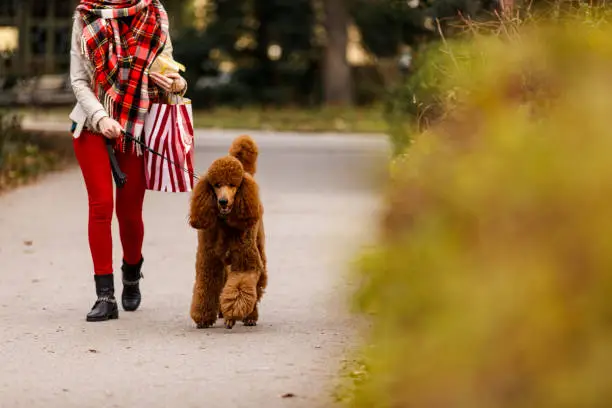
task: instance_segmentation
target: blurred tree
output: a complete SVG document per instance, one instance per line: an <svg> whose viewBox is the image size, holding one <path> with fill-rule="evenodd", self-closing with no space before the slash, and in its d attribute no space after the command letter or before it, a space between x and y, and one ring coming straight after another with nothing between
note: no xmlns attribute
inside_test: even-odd
<svg viewBox="0 0 612 408"><path fill-rule="evenodd" d="M353 100L353 93L351 75L351 69L347 60L348 30L350 15L348 2L345 0L324 0L326 42L323 63L323 73L324 93L325 103L329 105L351 105Z"/></svg>
<svg viewBox="0 0 612 408"><path fill-rule="evenodd" d="M351 9L354 20L361 32L364 45L369 51L378 57L392 57L397 55L401 44L415 45L433 35L432 31L426 28L424 11L420 2L418 8L413 8L406 2L401 2L390 0L352 0Z"/></svg>
<svg viewBox="0 0 612 408"><path fill-rule="evenodd" d="M161 0L168 13L170 21L170 28L173 33L178 33L187 26L193 25L193 0Z"/></svg>
<svg viewBox="0 0 612 408"><path fill-rule="evenodd" d="M391 57L397 55L400 47L404 44L417 48L422 44L438 38L440 28L445 35L450 35L452 28L459 18L472 19L478 19L490 16L492 11L499 11L499 0L410 0L406 1L394 0L351 0L351 9L353 17L361 32L365 47L377 57Z"/></svg>
<svg viewBox="0 0 612 408"><path fill-rule="evenodd" d="M209 22L206 28L205 35L212 45L211 50L216 57L230 59L236 66L235 79L251 90L251 98L260 103L286 103L294 99L297 93L295 89L301 82L309 66L314 15L310 0L210 0L207 9Z"/></svg>
<svg viewBox="0 0 612 408"><path fill-rule="evenodd" d="M208 0L206 4L206 23L203 34L194 27L194 2L182 0L163 0L173 19L173 30L179 30L181 34L174 43L179 57L189 68L193 84L202 76L218 76L220 65L229 62L235 67L231 83L231 97L239 97L243 103L273 104L277 105L325 103L336 105L350 105L358 97L361 84L358 73L347 62L348 25L354 21L360 30L365 48L375 56L384 58L397 57L404 45L411 45L418 55L419 45L438 38L438 22L444 34L451 34L452 23L461 15L470 19L480 15L500 0L267 0ZM220 93L229 89L224 85L217 88Z"/></svg>
<svg viewBox="0 0 612 408"><path fill-rule="evenodd" d="M202 33L191 27L181 30L180 34L173 38L174 54L175 59L185 65L187 69L184 74L189 84L195 85L200 76L210 74L216 74L215 66L211 66L211 62L209 56L212 45L211 41Z"/></svg>

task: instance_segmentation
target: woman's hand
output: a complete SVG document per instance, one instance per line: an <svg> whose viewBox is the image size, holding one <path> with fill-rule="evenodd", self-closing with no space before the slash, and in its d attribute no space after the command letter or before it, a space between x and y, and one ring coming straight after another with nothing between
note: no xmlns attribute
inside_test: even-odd
<svg viewBox="0 0 612 408"><path fill-rule="evenodd" d="M165 75L158 73L150 73L149 75L154 82L161 88L167 92L172 93L177 93L183 91L187 85L185 79L181 77L181 75L177 73L169 73Z"/></svg>
<svg viewBox="0 0 612 408"><path fill-rule="evenodd" d="M99 129L102 134L109 139L115 139L121 136L121 133L123 130L119 123L113 119L109 117L103 117L99 122Z"/></svg>

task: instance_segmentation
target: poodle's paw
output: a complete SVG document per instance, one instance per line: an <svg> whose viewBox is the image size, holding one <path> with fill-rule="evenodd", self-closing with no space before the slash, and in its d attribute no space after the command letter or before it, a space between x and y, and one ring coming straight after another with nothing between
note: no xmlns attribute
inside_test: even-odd
<svg viewBox="0 0 612 408"><path fill-rule="evenodd" d="M258 309L257 305L256 305L253 311L243 320L244 326L252 327L257 325L258 317Z"/></svg>
<svg viewBox="0 0 612 408"><path fill-rule="evenodd" d="M236 321L232 319L226 319L225 322L225 328L231 330L234 326Z"/></svg>
<svg viewBox="0 0 612 408"><path fill-rule="evenodd" d="M216 319L211 319L207 320L204 320L196 323L197 329L204 329L212 327L216 323Z"/></svg>
<svg viewBox="0 0 612 408"><path fill-rule="evenodd" d="M196 305L192 309L190 315L193 321L196 325L198 329L203 329L211 327L216 323L217 319L217 313L215 310L211 311L204 310Z"/></svg>

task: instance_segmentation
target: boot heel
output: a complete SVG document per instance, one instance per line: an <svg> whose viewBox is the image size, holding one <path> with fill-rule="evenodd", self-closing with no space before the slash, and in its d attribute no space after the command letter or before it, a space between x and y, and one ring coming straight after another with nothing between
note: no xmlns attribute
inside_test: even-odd
<svg viewBox="0 0 612 408"><path fill-rule="evenodd" d="M144 260L143 258L139 263L134 265L127 264L124 259L122 267L123 289L121 298L123 309L128 312L136 311L139 307L142 299L139 285L140 281L143 277L143 275L141 271Z"/></svg>
<svg viewBox="0 0 612 408"><path fill-rule="evenodd" d="M86 320L89 322L101 322L113 319L118 319L118 309L116 300L114 296L114 278L112 274L108 275L95 275L96 291L98 297L91 310L87 315Z"/></svg>

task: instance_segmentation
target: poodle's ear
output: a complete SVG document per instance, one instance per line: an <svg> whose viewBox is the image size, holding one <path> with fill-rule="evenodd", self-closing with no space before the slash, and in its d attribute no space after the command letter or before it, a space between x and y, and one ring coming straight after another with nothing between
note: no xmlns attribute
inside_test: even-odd
<svg viewBox="0 0 612 408"><path fill-rule="evenodd" d="M195 229L206 229L211 227L216 220L217 216L216 197L213 189L206 176L198 181L193 191L190 206L189 224Z"/></svg>
<svg viewBox="0 0 612 408"><path fill-rule="evenodd" d="M243 180L235 195L233 215L231 221L233 225L243 228L247 228L253 226L261 219L262 211L259 195L259 189L257 183L250 174L246 173L245 172Z"/></svg>

